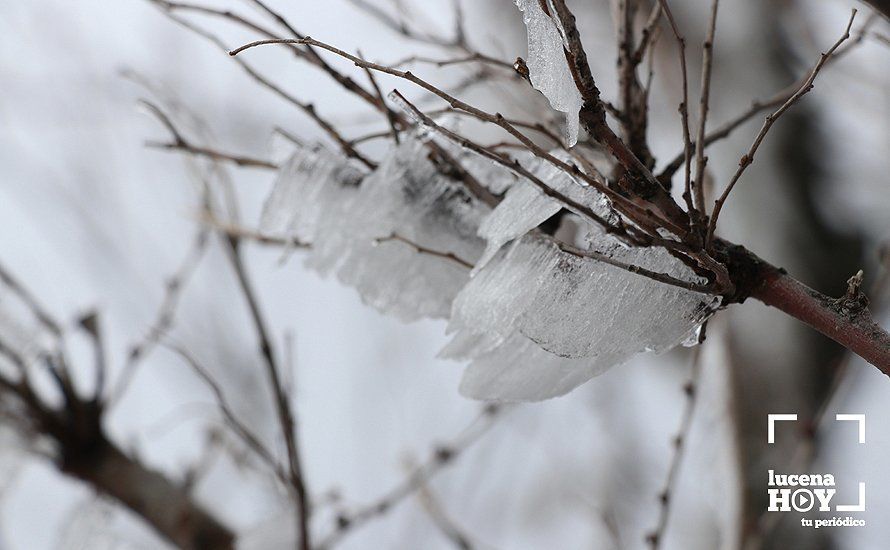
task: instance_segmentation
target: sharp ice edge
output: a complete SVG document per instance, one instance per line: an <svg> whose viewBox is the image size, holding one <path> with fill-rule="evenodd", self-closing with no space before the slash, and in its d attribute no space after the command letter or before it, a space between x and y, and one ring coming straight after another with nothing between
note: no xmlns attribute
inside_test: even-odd
<svg viewBox="0 0 890 550"><path fill-rule="evenodd" d="M563 395L605 371L612 366L623 361L621 357L602 355L590 358L568 359L556 356L544 350L531 340L518 333L512 335L502 346L474 358L463 374L459 390L462 395L473 399L507 401L539 401Z"/></svg>
<svg viewBox="0 0 890 550"><path fill-rule="evenodd" d="M546 97L554 109L566 113L566 140L569 146L576 145L579 128L579 111L582 105L582 99L566 61L564 52L565 46L563 34L555 21L542 10L537 0L515 0L516 5L522 12L528 35L528 55L527 64L532 85Z"/></svg>
<svg viewBox="0 0 890 550"><path fill-rule="evenodd" d="M401 146L392 148L375 171L364 177L359 186L343 184L352 181L355 172L348 170L346 161L322 150L300 151L281 172L281 177L267 202L263 217L264 227L311 241L312 245L305 264L323 275L334 274L342 283L356 288L364 302L408 322L423 317L447 318L454 297L468 280L469 272L465 267L447 259L419 252L405 242L384 240L394 234L434 251L452 254L471 263L481 255L483 243L475 234L487 209L466 193L462 186L440 175L423 150L422 136L404 134Z"/></svg>
<svg viewBox="0 0 890 550"><path fill-rule="evenodd" d="M520 178L519 182L508 190L503 201L483 220L478 233L487 241L486 250L474 268L474 274L483 268L504 244L527 233L555 214L563 207L583 216L573 208L560 202L546 194L528 179ZM530 154L518 159L522 165L552 190L578 204L588 205L602 219L611 219L613 215L610 206L610 202L603 194L550 163ZM551 154L566 161L567 154L563 151L552 151Z"/></svg>
<svg viewBox="0 0 890 550"><path fill-rule="evenodd" d="M468 396L490 399L523 400L543 399L564 393L609 368L645 351L661 352L679 345L705 321L719 304L717 298L666 285L603 263L562 252L550 242L532 235L528 235L502 251L468 283L455 300L448 331L455 336L441 352L442 357L472 360L461 384L461 391ZM694 277L685 266L662 249L626 249L616 244L611 237L603 235L598 250L619 260L688 280ZM531 348L539 348L545 355L530 353ZM527 379L538 381L529 386Z"/></svg>

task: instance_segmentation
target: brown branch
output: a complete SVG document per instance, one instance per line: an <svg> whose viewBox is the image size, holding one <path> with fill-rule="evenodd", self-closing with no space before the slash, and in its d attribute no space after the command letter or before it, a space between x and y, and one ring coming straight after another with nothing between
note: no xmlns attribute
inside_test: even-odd
<svg viewBox="0 0 890 550"><path fill-rule="evenodd" d="M654 166L654 159L648 146L647 139L648 111L647 98L637 74L637 68L640 62L636 55L634 36L634 27L637 5L636 0L619 0L617 7L618 67L618 82L620 106L620 115L618 119L621 124L623 137L631 151L650 169Z"/></svg>
<svg viewBox="0 0 890 550"><path fill-rule="evenodd" d="M339 132L332 124L318 114L314 104L301 101L256 71L253 67L237 57L236 61L245 73L257 82L292 105L298 108L308 116L339 145L342 151L348 156L357 160L369 168L375 168L376 164L365 157L354 148ZM215 35L203 29L176 15L169 6L178 6L175 4L158 0L149 0L159 6L161 10L168 18L209 41L223 51L228 51L226 45Z"/></svg>
<svg viewBox="0 0 890 550"><path fill-rule="evenodd" d="M826 62L843 42L850 38L850 32L857 10L853 9L851 15L844 32L828 51L822 54L808 77L793 95L775 111L766 117L764 123L747 152L740 159L738 168L721 195L715 202L708 229L706 240L706 248L711 243L720 213L729 195L747 168L753 163L756 152L776 120L807 93L812 90L815 79Z"/></svg>
<svg viewBox="0 0 890 550"><path fill-rule="evenodd" d="M159 107L150 101L143 99L138 102L146 107L165 127L171 135L172 141L164 142L150 141L146 143L148 147L167 150L178 150L196 156L206 157L215 161L231 162L241 167L251 167L277 170L279 166L269 161L244 156L225 153L206 147L192 144L175 126L169 116Z"/></svg>
<svg viewBox="0 0 890 550"><path fill-rule="evenodd" d="M711 14L707 33L703 47L703 54L698 129L696 136L696 143L704 143L709 105L711 77L712 71L713 51L719 0L712 0ZM695 177L695 204L698 210L703 216L707 215L706 211L704 186L705 178L705 167L707 159L704 155L704 146L695 149L695 162L696 166Z"/></svg>
<svg viewBox="0 0 890 550"><path fill-rule="evenodd" d="M258 298L254 290L241 256L240 243L237 237L223 235L228 257L249 310L270 385L274 399L274 404L287 451L290 482L294 497L300 549L305 550L312 548L308 522L311 514L297 441L295 416L280 378L280 370L272 345L272 341L260 309Z"/></svg>
<svg viewBox="0 0 890 550"><path fill-rule="evenodd" d="M778 270L773 269L761 274L762 280L753 290L751 296L800 320L849 349L890 376L890 335L875 322L865 305L849 302L843 298L833 299L818 292Z"/></svg>
<svg viewBox="0 0 890 550"><path fill-rule="evenodd" d="M758 114L768 109L773 109L782 105L800 89L809 77L809 72L795 82L769 97L753 101L747 109L722 124L711 132L707 133L704 139L705 148L729 136L738 128ZM824 68L836 62L864 41L869 29L876 20L873 13L849 41L839 49L825 62ZM658 176L659 180L668 181L684 163L685 150L676 155L667 163ZM691 143L692 151L697 150L697 143Z"/></svg>

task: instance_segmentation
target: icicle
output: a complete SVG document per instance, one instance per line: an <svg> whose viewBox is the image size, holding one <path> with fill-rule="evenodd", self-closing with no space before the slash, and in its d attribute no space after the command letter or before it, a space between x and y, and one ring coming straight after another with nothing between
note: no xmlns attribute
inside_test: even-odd
<svg viewBox="0 0 890 550"><path fill-rule="evenodd" d="M528 55L527 64L532 85L546 97L554 109L566 113L566 140L569 146L576 145L579 128L579 111L582 105L582 99L566 61L564 36L557 23L542 10L538 0L515 0L517 6L523 13L523 18L527 28L528 40Z"/></svg>

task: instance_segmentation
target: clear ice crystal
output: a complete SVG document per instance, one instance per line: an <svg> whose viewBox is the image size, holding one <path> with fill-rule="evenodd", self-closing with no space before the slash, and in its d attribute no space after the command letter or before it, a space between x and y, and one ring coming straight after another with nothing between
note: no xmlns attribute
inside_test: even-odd
<svg viewBox="0 0 890 550"><path fill-rule="evenodd" d="M343 283L356 288L365 303L407 321L424 317L447 318L453 298L469 279L469 270L458 262L419 251L411 244L389 238L395 235L427 250L453 255L471 264L482 253L483 243L476 235L479 223L488 209L469 196L461 185L442 176L429 159L421 138L413 134L404 134L400 145L391 149L376 170L364 177L359 185L354 185L356 172L335 156L323 151L300 151L282 171L280 179L266 205L262 226L268 230L287 231L289 236L305 239L313 244L305 264L324 275L333 274Z"/></svg>
<svg viewBox="0 0 890 550"><path fill-rule="evenodd" d="M583 217L582 213L550 196L529 180L523 178L508 190L504 198L488 217L484 219L479 230L479 235L487 241L486 249L482 257L476 265L474 273L484 267L503 245L529 232L555 214L564 207ZM611 219L613 215L608 199L594 188L578 180L546 160L534 156L530 154L516 159L528 170L549 188L577 204L585 205L602 219ZM552 152L552 154L564 161L570 160L564 156L564 152Z"/></svg>
<svg viewBox="0 0 890 550"><path fill-rule="evenodd" d="M663 352L688 340L719 305L719 298L660 283L639 274L560 250L550 237L532 230L564 207L573 212L564 217L578 232L561 238L614 259L691 282L702 282L689 268L662 248L631 248L623 245L596 225L508 169L447 143L455 157L491 190L506 195L493 211L470 196L461 184L443 176L428 156L428 140L446 141L440 133L404 133L401 144L390 149L378 167L368 175L342 157L322 149L300 150L284 168L263 212L263 228L313 243L305 264L324 275L331 275L357 289L364 302L407 321L425 317L449 319L448 332L452 337L439 356L469 362L460 391L471 398L516 401L540 400L561 395L640 352ZM547 162L528 154L518 160L548 186L607 219L615 216L606 197ZM464 265L416 248L455 256L476 267L472 273Z"/></svg>
<svg viewBox="0 0 890 550"><path fill-rule="evenodd" d="M360 169L338 155L320 146L299 148L281 168L273 188L264 205L260 225L261 231L267 234L308 242L314 242L320 219L328 214L332 206L347 200L356 193L363 174Z"/></svg>
<svg viewBox="0 0 890 550"><path fill-rule="evenodd" d="M460 388L464 394L478 398L516 400L539 400L568 391L591 377L644 351L663 352L684 342L714 310L718 303L713 297L658 282L604 263L563 252L551 242L538 236L528 235L502 251L471 280L454 301L449 331L456 334L442 352L443 357L473 361ZM685 266L662 249L623 248L607 235L601 235L598 251L621 261L691 281L697 280ZM532 342L546 354L531 360L531 354L517 354L517 341L528 347L522 338ZM538 383L528 387L521 370L526 370Z"/></svg>
<svg viewBox="0 0 890 550"><path fill-rule="evenodd" d="M582 105L582 99L566 61L564 36L556 22L542 10L538 0L515 0L517 6L522 12L528 35L528 55L527 64L532 85L546 97L553 108L566 114L566 140L569 146L574 146L577 141L579 126L579 111Z"/></svg>

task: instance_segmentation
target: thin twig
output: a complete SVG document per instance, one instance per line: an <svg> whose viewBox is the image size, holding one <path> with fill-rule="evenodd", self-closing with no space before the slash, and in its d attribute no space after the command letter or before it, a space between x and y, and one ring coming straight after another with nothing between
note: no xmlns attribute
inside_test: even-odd
<svg viewBox="0 0 890 550"><path fill-rule="evenodd" d="M175 126L170 118L159 106L148 100L142 99L138 102L145 107L161 122L171 135L172 141L168 142L147 141L146 145L152 148L181 151L192 155L206 157L212 160L230 162L242 167L252 167L276 170L280 167L272 162L245 156L224 153L211 148L192 144Z"/></svg>
<svg viewBox="0 0 890 550"><path fill-rule="evenodd" d="M300 549L305 550L312 548L308 523L310 515L309 503L297 441L297 430L294 412L281 382L281 371L274 352L270 335L261 311L258 299L243 262L238 238L230 235L224 235L223 240L226 245L227 256L234 271L240 288L248 307L274 399L274 405L287 451L290 483L294 493Z"/></svg>
<svg viewBox="0 0 890 550"><path fill-rule="evenodd" d="M770 97L753 101L748 108L717 127L706 135L703 142L706 148L714 143L727 137L735 130L758 114L768 109L779 107L798 91L808 77L809 73L804 75L796 82L784 88ZM836 62L864 41L869 29L877 19L873 12L855 34L846 44L834 52L830 59L826 60L824 68ZM667 163L658 176L660 180L667 180L684 164L685 150L676 155ZM697 143L692 143L692 149L697 150Z"/></svg>
<svg viewBox="0 0 890 550"><path fill-rule="evenodd" d="M259 73L250 65L244 61L236 58L236 62L247 74L257 82L289 103L298 108L308 116L337 143L346 155L356 159L369 168L374 169L377 164L368 159L356 150L340 133L332 124L318 114L314 104L301 101ZM178 16L169 7L172 3L155 0L149 0L158 5L163 13L170 19L214 44L223 51L228 51L227 47L217 36Z"/></svg>
<svg viewBox="0 0 890 550"><path fill-rule="evenodd" d="M364 70L374 91L381 108L385 112L387 121L389 125L393 141L397 146L400 142L399 133L397 127L398 119L395 113L387 107L385 98L375 77L373 72L370 69L364 68ZM361 58L363 56L360 51L358 53Z"/></svg>
<svg viewBox="0 0 890 550"><path fill-rule="evenodd" d="M286 472L282 470L274 455L259 439L237 416L226 398L222 388L209 371L199 362L195 356L179 345L171 344L164 345L177 354L208 387L214 395L216 404L227 424L249 449L255 453L272 471L279 480L286 486L290 485L290 480Z"/></svg>
<svg viewBox="0 0 890 550"><path fill-rule="evenodd" d="M131 384L138 366L169 331L174 323L176 312L181 300L184 289L196 270L207 249L209 235L207 229L201 228L197 232L183 260L172 276L166 280L164 296L159 306L154 320L145 334L140 340L130 346L126 361L108 398L109 407L119 402Z"/></svg>
<svg viewBox="0 0 890 550"><path fill-rule="evenodd" d="M683 388L686 397L678 434L673 441L674 450L669 467L664 487L658 498L660 503L657 524L653 531L647 535L646 540L653 550L658 550L664 542L667 527L670 516L671 505L680 469L685 453L696 407L698 388L701 373L702 349L704 343L700 343L693 350L690 378Z"/></svg>
<svg viewBox="0 0 890 550"><path fill-rule="evenodd" d="M756 152L776 120L813 88L813 84L822 67L840 45L850 37L850 32L857 10L853 9L843 35L837 40L827 52L822 54L806 80L790 98L778 109L766 117L764 123L747 152L740 159L738 168L720 197L715 201L713 211L708 228L706 240L706 247L710 246L720 213L728 197L746 169L753 163Z"/></svg>
<svg viewBox="0 0 890 550"><path fill-rule="evenodd" d="M477 442L495 425L503 410L500 406L488 403L472 422L455 438L450 443L437 446L426 461L415 468L411 473L376 500L351 512L343 512L337 517L336 528L317 544L317 550L329 550L351 532L384 515L428 483L440 472L457 461L460 455Z"/></svg>
<svg viewBox="0 0 890 550"><path fill-rule="evenodd" d="M688 90L688 74L686 56L686 42L684 37L680 32L669 6L666 0L659 0L661 6L666 15L673 33L678 45L678 55L680 64L682 84L682 98L679 108L684 146L683 157L683 164L685 168L684 177L684 188L683 197L688 211L692 217L696 209L693 201L691 163L692 148L688 106L689 97ZM661 181L667 181L664 177Z"/></svg>
<svg viewBox="0 0 890 550"><path fill-rule="evenodd" d="M698 128L696 136L696 143L704 143L707 120L709 107L710 89L712 73L713 52L719 0L712 0L711 14L707 33L703 47L703 53ZM694 178L695 184L695 206L703 216L707 215L706 211L704 187L706 159L703 146L695 149L695 159L696 169Z"/></svg>

